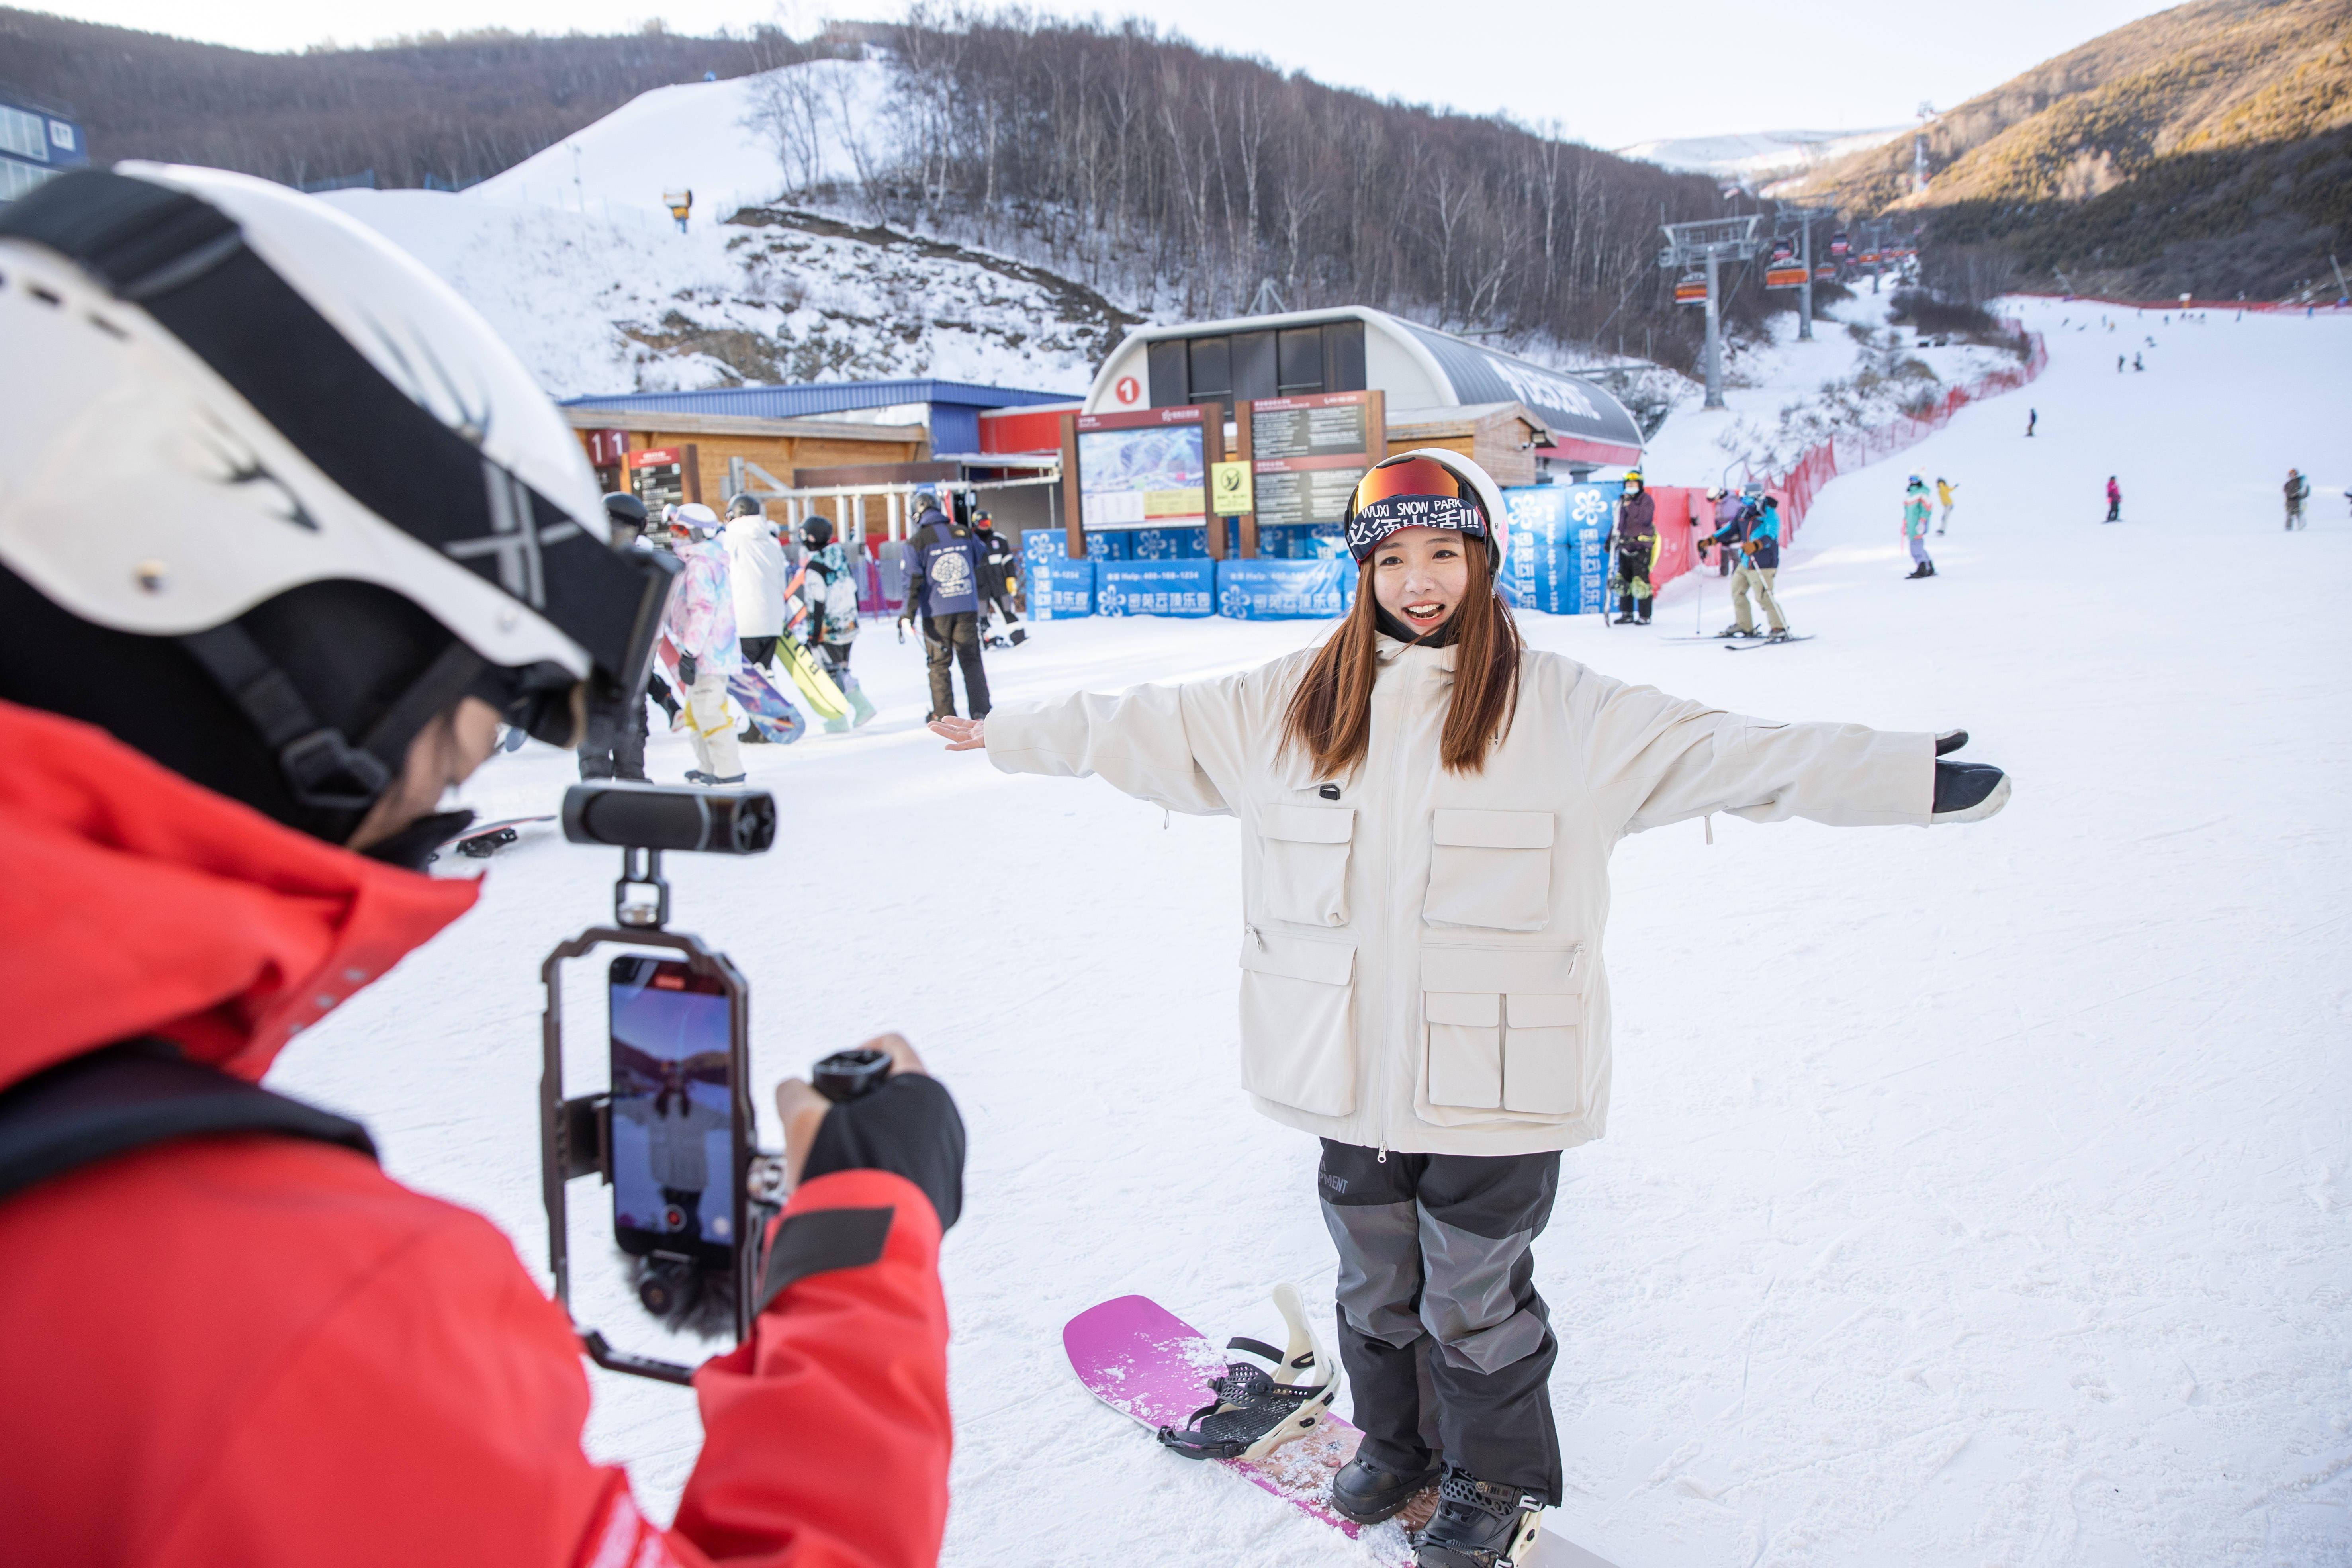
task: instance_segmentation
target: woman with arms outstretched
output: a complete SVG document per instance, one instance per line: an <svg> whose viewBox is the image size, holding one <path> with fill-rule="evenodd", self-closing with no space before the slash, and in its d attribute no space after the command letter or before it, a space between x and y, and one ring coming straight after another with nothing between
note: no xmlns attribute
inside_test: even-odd
<svg viewBox="0 0 2352 1568"><path fill-rule="evenodd" d="M1002 771L1102 778L1170 809L1240 818L1245 908L1239 941L1242 1080L1260 1111L1322 1139L1318 1195L1339 1254L1338 1328L1363 1446L1333 1484L1334 1508L1363 1522L1387 1518L1435 1480L1441 1505L1416 1545L1423 1568L1496 1568L1532 1545L1539 1509L1559 1504L1563 1473L1547 1383L1557 1348L1532 1278L1531 1242L1549 1221L1562 1151L1602 1135L1610 1095L1610 994L1601 963L1611 850L1621 835L1723 810L1762 822L1801 816L1836 826L1925 826L1990 816L2010 794L2000 769L1937 761L1966 738L1756 721L1612 679L1562 656L1528 648L1496 588L1507 521L1499 489L1481 468L1452 453L1426 448L1392 458L1367 472L1348 507L1347 542L1361 575L1353 611L1323 644L1230 678L996 709L985 721L937 721L952 750L981 749Z"/></svg>

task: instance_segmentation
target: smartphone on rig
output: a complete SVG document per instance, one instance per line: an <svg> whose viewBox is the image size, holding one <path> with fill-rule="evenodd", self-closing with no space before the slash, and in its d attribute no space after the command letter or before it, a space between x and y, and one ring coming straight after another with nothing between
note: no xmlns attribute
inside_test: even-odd
<svg viewBox="0 0 2352 1568"><path fill-rule="evenodd" d="M658 1317L692 1303L704 1276L731 1271L745 1231L743 1170L753 1132L741 1120L747 1100L734 1078L746 1055L733 1037L737 1011L723 978L679 961L635 954L614 957L609 965L611 1177L614 1238L621 1250L643 1261L635 1283L642 1303Z"/></svg>

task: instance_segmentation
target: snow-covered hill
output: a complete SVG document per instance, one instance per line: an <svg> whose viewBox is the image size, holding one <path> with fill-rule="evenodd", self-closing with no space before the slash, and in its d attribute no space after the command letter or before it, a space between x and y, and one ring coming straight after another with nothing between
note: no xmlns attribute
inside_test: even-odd
<svg viewBox="0 0 2352 1568"><path fill-rule="evenodd" d="M1648 162L1672 170L1707 174L1752 186L1821 167L1843 155L1881 143L1905 132L1908 127L1897 126L1859 131L1780 131L1754 133L1654 140L1615 149L1619 156Z"/></svg>
<svg viewBox="0 0 2352 1568"><path fill-rule="evenodd" d="M2083 306L2022 303L2052 359L2031 390L1966 409L1908 456L1828 485L1779 575L1787 611L1816 641L1736 655L1664 637L1723 624L1724 584L1706 574L1668 586L1653 632L1528 615L1532 641L1618 676L1754 714L1973 732L1968 753L2014 771L2015 803L1988 824L1932 831L1686 823L1619 846L1607 947L1619 1031L1609 1137L1570 1153L1535 1269L1561 1345L1552 1385L1568 1481L1554 1527L1626 1568L2000 1563L2023 1568L2323 1568L2352 1563L2352 1121L2344 943L2352 846L2342 806L2352 532L2340 408L2352 320L2130 318L2149 369L2117 375L2111 333L2078 331ZM1239 848L1231 819L1172 817L1091 782L1006 777L927 735L921 650L873 635L856 658L884 716L866 731L746 753L782 808L784 844L766 858L672 859L678 922L730 952L751 980L760 1089L882 1026L905 1027L961 1099L971 1132L967 1212L943 1250L958 1436L946 1561L973 1568L1112 1561L1139 1568L1271 1563L1362 1568L1364 1550L1211 1468L1176 1460L1079 1390L1062 1364L1060 1324L1107 1296L1145 1290L1218 1335L1272 1331L1266 1288L1285 1278L1328 1304L1334 1264L1313 1195L1314 1143L1249 1111L1234 1068ZM489 1214L535 1269L545 1258L535 1115L541 955L610 909L612 858L541 832L497 858L478 910L291 1046L272 1082L367 1119L395 1175ZM1320 624L1119 620L1052 624L988 664L999 702L1205 676L1268 659L1323 635ZM666 1514L701 1442L690 1394L597 1373L589 1441ZM1960 501L1932 579L1907 583L1897 508L1906 465L1956 479ZM500 817L553 810L573 759L535 744L490 763L464 795ZM2309 531L2282 531L2278 484L2293 463L2318 482ZM674 782L689 764L682 738L656 736L652 771ZM610 1213L578 1186L582 1247ZM2125 521L2102 525L2106 476L2120 476ZM2201 563L2223 598L2183 602Z"/></svg>
<svg viewBox="0 0 2352 1568"><path fill-rule="evenodd" d="M759 381L929 375L1077 393L1132 319L1094 291L1033 265L782 205L785 190L852 182L889 154L891 75L884 61L815 61L761 76L657 89L490 181L461 193L345 191L327 198L415 254L484 313L554 395L687 388ZM667 191L692 190L693 213L681 234L663 204Z"/></svg>

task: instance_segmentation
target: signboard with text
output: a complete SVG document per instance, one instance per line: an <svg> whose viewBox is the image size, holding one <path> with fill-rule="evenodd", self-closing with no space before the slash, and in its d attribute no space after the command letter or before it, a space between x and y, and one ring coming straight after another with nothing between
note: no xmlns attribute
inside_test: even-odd
<svg viewBox="0 0 2352 1568"><path fill-rule="evenodd" d="M1254 470L1254 509L1259 528L1339 522L1354 487L1382 448L1385 433L1373 429L1372 393L1358 391L1252 400L1250 442Z"/></svg>
<svg viewBox="0 0 2352 1568"><path fill-rule="evenodd" d="M1078 415L1075 422L1082 523L1086 531L1201 526L1207 521L1206 459L1202 410L1194 405L1125 414Z"/></svg>

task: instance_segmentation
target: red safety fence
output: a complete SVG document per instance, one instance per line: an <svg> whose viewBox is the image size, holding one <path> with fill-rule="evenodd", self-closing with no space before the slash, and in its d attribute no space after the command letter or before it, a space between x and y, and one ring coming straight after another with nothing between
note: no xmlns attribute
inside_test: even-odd
<svg viewBox="0 0 2352 1568"><path fill-rule="evenodd" d="M1840 434L1806 450L1786 473L1765 479L1766 489L1780 498L1785 542L1793 540L1815 496L1832 479L1877 462L1916 445L1946 426L1959 410L1974 403L2018 389L2036 379L2047 363L2046 345L2040 333L2025 333L2021 324L2012 320L2008 324L2029 339L2029 356L2020 363L1949 389L1925 416L1900 416L1887 423Z"/></svg>

